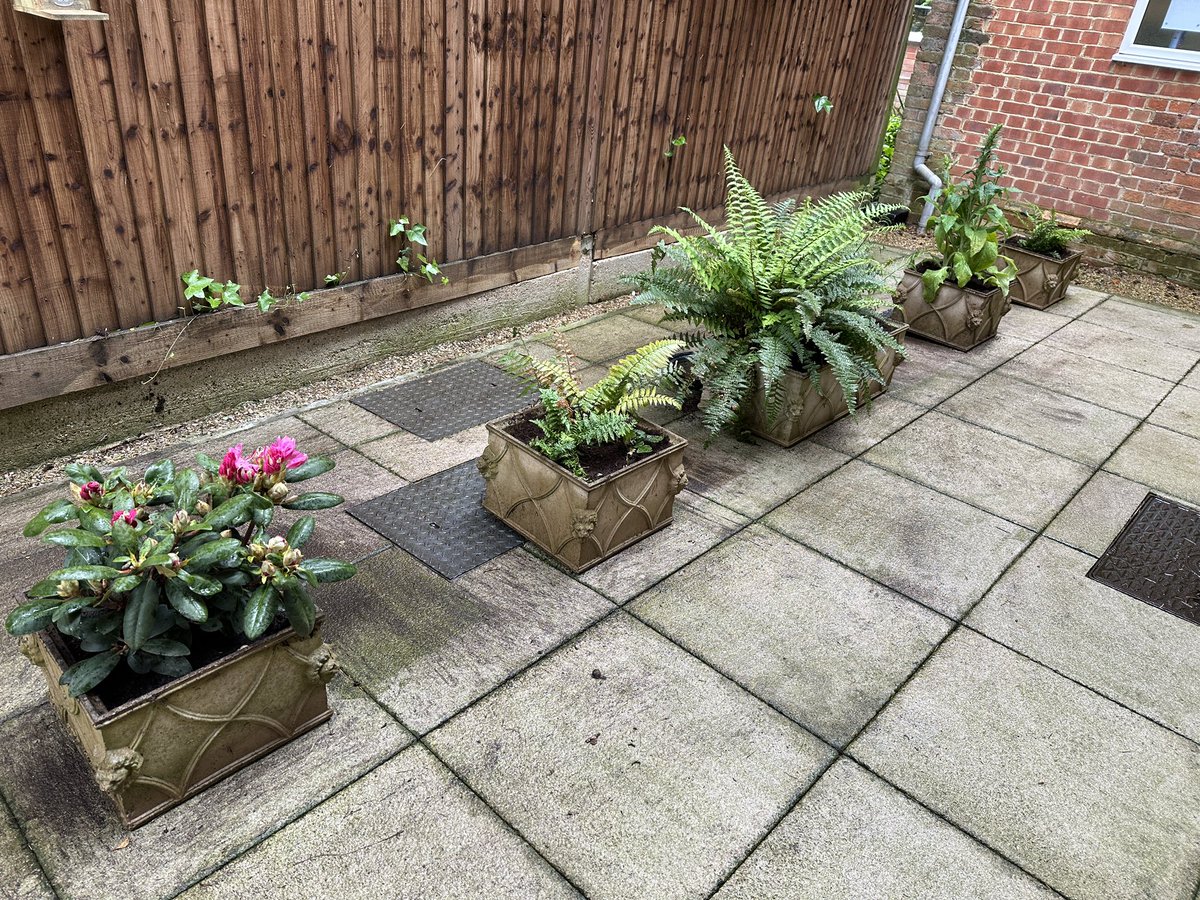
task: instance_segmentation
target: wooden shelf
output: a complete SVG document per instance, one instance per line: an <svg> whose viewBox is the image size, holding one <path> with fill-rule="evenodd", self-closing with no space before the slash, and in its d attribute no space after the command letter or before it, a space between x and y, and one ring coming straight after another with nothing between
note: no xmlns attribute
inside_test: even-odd
<svg viewBox="0 0 1200 900"><path fill-rule="evenodd" d="M49 0L12 0L14 11L56 21L104 21L109 19L109 15L104 12L90 8L86 0L82 0L77 6L60 8L56 6Z"/></svg>

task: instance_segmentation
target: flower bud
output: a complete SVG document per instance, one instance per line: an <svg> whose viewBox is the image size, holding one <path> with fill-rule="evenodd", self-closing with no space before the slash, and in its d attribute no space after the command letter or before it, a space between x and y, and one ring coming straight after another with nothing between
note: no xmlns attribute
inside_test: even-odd
<svg viewBox="0 0 1200 900"><path fill-rule="evenodd" d="M285 538L281 536L272 536L267 544L267 549L271 552L282 552L288 548L287 542Z"/></svg>
<svg viewBox="0 0 1200 900"><path fill-rule="evenodd" d="M286 499L289 493L289 488L285 483L280 482L271 486L268 492L268 497L275 503L279 503Z"/></svg>
<svg viewBox="0 0 1200 900"><path fill-rule="evenodd" d="M212 507L207 501L198 501L196 504L196 511L198 515L205 516L211 512Z"/></svg>
<svg viewBox="0 0 1200 900"><path fill-rule="evenodd" d="M79 595L79 583L74 580L65 580L58 583L56 591L58 598L68 599Z"/></svg>
<svg viewBox="0 0 1200 900"><path fill-rule="evenodd" d="M173 552L168 554L169 565L174 569L179 569L182 567L183 563L181 559L177 553Z"/></svg>
<svg viewBox="0 0 1200 900"><path fill-rule="evenodd" d="M233 529L226 529L221 532L221 537L225 538L229 538L237 536Z"/></svg>
<svg viewBox="0 0 1200 900"><path fill-rule="evenodd" d="M290 548L282 555L282 561L285 567L294 568L300 564L304 556L299 549Z"/></svg>
<svg viewBox="0 0 1200 900"><path fill-rule="evenodd" d="M102 485L95 481L90 481L79 487L79 496L82 501L89 502L102 496L104 491Z"/></svg>
<svg viewBox="0 0 1200 900"><path fill-rule="evenodd" d="M278 570L274 564L268 560L264 560L260 568L260 573L265 581L277 574Z"/></svg>
<svg viewBox="0 0 1200 900"><path fill-rule="evenodd" d="M187 511L181 509L176 511L171 520L173 530L180 531L184 529L190 523L191 518Z"/></svg>

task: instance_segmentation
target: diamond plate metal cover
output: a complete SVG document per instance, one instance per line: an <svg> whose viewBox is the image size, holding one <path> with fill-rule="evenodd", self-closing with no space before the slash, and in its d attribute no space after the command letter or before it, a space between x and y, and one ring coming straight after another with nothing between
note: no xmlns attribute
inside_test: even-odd
<svg viewBox="0 0 1200 900"><path fill-rule="evenodd" d="M486 511L481 504L485 483L472 460L350 508L350 514L447 578L454 578L523 543L524 539Z"/></svg>
<svg viewBox="0 0 1200 900"><path fill-rule="evenodd" d="M1149 493L1118 536L1088 572L1088 577L1151 605L1200 625L1200 510Z"/></svg>
<svg viewBox="0 0 1200 900"><path fill-rule="evenodd" d="M480 360L473 360L436 371L415 379L354 399L355 404L426 440L437 440L528 407L534 401L530 395L522 393L522 385L516 378Z"/></svg>

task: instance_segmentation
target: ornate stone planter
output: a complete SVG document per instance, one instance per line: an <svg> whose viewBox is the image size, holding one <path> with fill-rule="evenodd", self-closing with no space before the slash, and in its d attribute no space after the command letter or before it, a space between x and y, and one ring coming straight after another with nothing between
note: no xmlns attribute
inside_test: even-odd
<svg viewBox="0 0 1200 900"><path fill-rule="evenodd" d="M784 399L773 422L767 417L765 392L761 390L755 395L749 419L751 433L785 447L790 447L849 413L844 393L829 367L825 366L820 371L817 385L807 376L798 371L788 370L784 375ZM900 361L894 350L886 349L877 354L876 362L884 379L884 384L873 384L860 392L859 403L881 394L891 382L895 370ZM891 334L903 344L908 325L889 322Z"/></svg>
<svg viewBox="0 0 1200 900"><path fill-rule="evenodd" d="M687 484L683 458L686 440L660 427L643 421L643 428L664 433L670 444L614 473L591 482L582 480L508 433L506 428L525 414L519 413L487 424L488 445L477 464L486 484L484 507L574 573L583 571L672 522L674 498Z"/></svg>
<svg viewBox="0 0 1200 900"><path fill-rule="evenodd" d="M1010 287L1010 298L1013 303L1038 309L1045 309L1063 299L1068 288L1077 275L1083 256L1083 251L1072 252L1062 258L1058 258L1028 251L1020 246L1021 237L1007 239L1003 245L1003 254L1013 259L1018 269L1017 275Z"/></svg>
<svg viewBox="0 0 1200 900"><path fill-rule="evenodd" d="M101 788L113 798L127 827L137 827L330 718L325 686L338 668L322 639L320 615L311 637L299 638L291 628L272 634L112 710L91 693L72 699L58 680L67 665L65 645L53 630L21 638L21 651L45 672L52 704L82 746Z"/></svg>
<svg viewBox="0 0 1200 900"><path fill-rule="evenodd" d="M908 324L911 334L964 351L969 350L995 336L1000 320L1011 308L1011 304L999 289L980 291L969 287L964 289L949 281L940 288L932 303L925 300L920 273L910 269L906 269L898 291L897 301L901 307L900 317Z"/></svg>

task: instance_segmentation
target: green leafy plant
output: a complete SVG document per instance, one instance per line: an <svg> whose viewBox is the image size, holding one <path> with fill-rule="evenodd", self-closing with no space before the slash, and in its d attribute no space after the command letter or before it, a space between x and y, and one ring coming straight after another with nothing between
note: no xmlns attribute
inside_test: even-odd
<svg viewBox="0 0 1200 900"><path fill-rule="evenodd" d="M324 281L325 285L331 287L340 285L348 273L346 272L338 272L336 273L328 274L324 276Z"/></svg>
<svg viewBox="0 0 1200 900"><path fill-rule="evenodd" d="M830 97L823 94L817 94L812 97L815 110L819 113L831 113L834 105Z"/></svg>
<svg viewBox="0 0 1200 900"><path fill-rule="evenodd" d="M662 436L649 433L638 425L637 413L640 409L657 406L679 409L681 404L677 397L664 391L664 385L674 386L673 359L685 346L681 340L660 340L642 347L617 362L599 382L587 389L580 383L575 356L561 336L557 342L558 355L550 359L537 359L522 351L514 350L504 356L500 362L509 372L524 380L528 388L537 392L540 406L539 415L531 421L542 434L528 442L531 447L581 478L589 478L579 455L584 450L620 443L629 457L650 452Z"/></svg>
<svg viewBox="0 0 1200 900"><path fill-rule="evenodd" d="M686 145L687 141L686 136L680 135L672 138L667 149L663 153L664 157L669 159L674 156L676 150Z"/></svg>
<svg viewBox="0 0 1200 900"><path fill-rule="evenodd" d="M888 305L886 272L870 253L869 239L889 229L875 223L897 208L868 203L863 193L837 194L818 201L767 203L740 172L729 148L725 148L727 192L725 233L685 208L704 232L692 237L665 226L652 229L675 242L658 244L651 269L627 279L637 288L634 304L662 304L666 321L687 322L701 330L683 336L695 348L691 365L709 393L701 417L712 434L735 423L754 390L765 389L768 416L775 417L783 397L783 374L789 367L813 376L829 364L854 412L860 387L884 380L876 364L876 353L887 347L903 356L903 350L876 314Z"/></svg>
<svg viewBox="0 0 1200 900"><path fill-rule="evenodd" d="M428 249L428 241L426 237L426 226L412 222L406 217L389 220L389 237L405 239L406 243L400 250L396 260L397 267L406 274L423 278L432 284L438 278L441 284L448 284L450 279L443 274L437 261L413 248L417 246Z"/></svg>
<svg viewBox="0 0 1200 900"><path fill-rule="evenodd" d="M200 453L197 468L176 468L168 458L152 464L136 479L122 467L105 474L82 463L67 466L71 497L47 504L23 529L26 537L36 536L67 551L63 567L33 585L5 622L9 634L26 635L51 627L66 638L78 660L63 673L61 680L76 697L98 686L123 663L136 675L180 676L192 670L191 653L202 633L233 646L258 639L281 616L301 635L311 634L317 612L307 588L353 576L356 567L333 559L305 558L301 549L313 533L315 521L309 514L296 520L283 536L267 533L278 507L306 511L336 507L343 498L324 492L294 493L292 485L333 469L333 461L300 453L291 438L282 437L247 456L240 444L230 448L220 463Z"/></svg>
<svg viewBox="0 0 1200 900"><path fill-rule="evenodd" d="M1064 227L1058 222L1056 210L1050 210L1048 214L1034 204L1027 204L1024 211L1028 233L1020 238L1017 245L1031 252L1053 257L1061 257L1067 255L1069 242L1083 239L1092 233L1089 229Z"/></svg>
<svg viewBox="0 0 1200 900"><path fill-rule="evenodd" d="M999 288L1006 296L1017 268L1011 259L999 254L999 240L1012 232L1000 203L1009 189L998 181L1005 175L1005 168L996 161L996 150L1001 126L996 125L987 133L975 163L964 182L955 182L951 176L951 159L945 159L942 175L943 189L932 200L935 205L933 238L939 256L920 265L925 299L931 303L943 284L951 278L961 289L973 282Z"/></svg>
<svg viewBox="0 0 1200 900"><path fill-rule="evenodd" d="M190 301L192 312L197 314L217 311L222 308L244 308L246 304L241 295L241 285L234 282L219 282L211 277L202 275L195 269L180 276L183 285L184 299ZM310 298L307 292L296 293L289 288L283 296L277 297L271 294L270 289L264 289L254 301L261 312L267 312L276 306L291 301L299 303Z"/></svg>
<svg viewBox="0 0 1200 900"><path fill-rule="evenodd" d="M896 140L903 123L904 106L903 101L897 98L890 114L884 133L878 164L869 189L872 199L877 201L881 194L884 183L890 171L895 151Z"/></svg>

